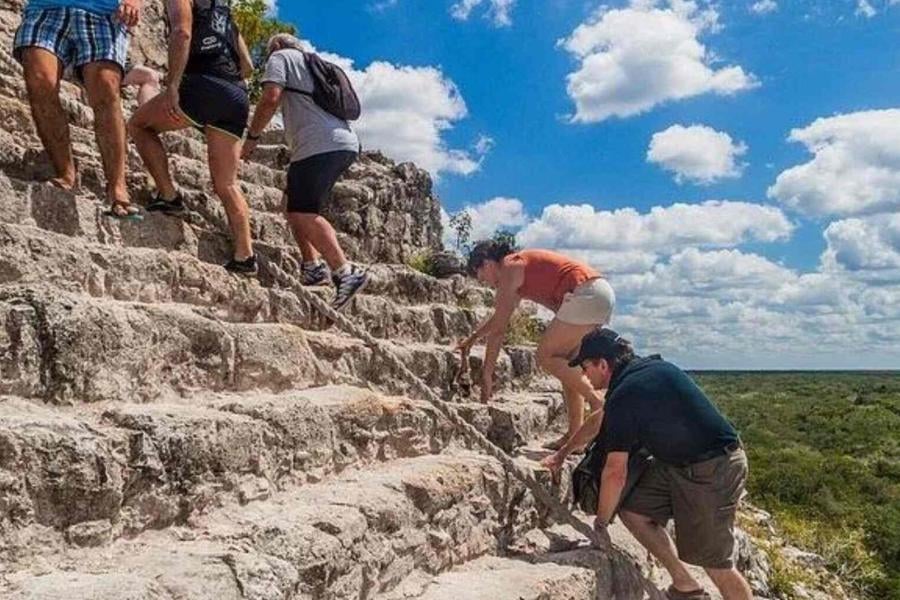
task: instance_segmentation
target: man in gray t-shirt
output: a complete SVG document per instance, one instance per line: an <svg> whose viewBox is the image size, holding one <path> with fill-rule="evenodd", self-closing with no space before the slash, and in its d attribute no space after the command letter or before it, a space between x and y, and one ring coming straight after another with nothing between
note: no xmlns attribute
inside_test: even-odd
<svg viewBox="0 0 900 600"><path fill-rule="evenodd" d="M272 53L267 62L262 84L271 83L284 89L297 90L304 93L291 91L283 95L281 104L285 127L285 136L291 150L291 161L296 162L317 154L338 151L358 152L359 140L347 122L332 115L316 105L311 96L313 85L303 52L293 48L287 48Z"/></svg>
<svg viewBox="0 0 900 600"><path fill-rule="evenodd" d="M269 56L263 79L263 92L254 114L241 155L246 158L252 154L260 135L280 107L284 116L286 141L291 149L291 163L288 171L286 195L286 216L303 255L301 278L304 285L316 285L326 281L329 268L336 290L332 306L337 309L344 307L368 282L367 272L347 260L333 227L321 214L335 183L357 158L360 148L359 140L346 121L338 118L317 105L311 96L315 83L308 69L306 58L298 39L288 34L276 34L268 43Z"/></svg>

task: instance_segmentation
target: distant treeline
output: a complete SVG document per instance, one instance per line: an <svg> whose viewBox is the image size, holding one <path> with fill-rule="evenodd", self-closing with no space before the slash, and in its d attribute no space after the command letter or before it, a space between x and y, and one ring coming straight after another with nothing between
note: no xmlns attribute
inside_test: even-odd
<svg viewBox="0 0 900 600"><path fill-rule="evenodd" d="M754 503L775 513L785 536L801 546L825 556L830 568L856 587L867 599L900 600L900 371L780 371L776 372L732 371L694 371L693 375L740 430L751 461L750 495Z"/></svg>

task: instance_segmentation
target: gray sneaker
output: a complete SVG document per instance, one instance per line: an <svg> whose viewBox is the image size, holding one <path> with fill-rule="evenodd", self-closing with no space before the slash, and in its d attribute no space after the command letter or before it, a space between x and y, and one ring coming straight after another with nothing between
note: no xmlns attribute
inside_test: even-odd
<svg viewBox="0 0 900 600"><path fill-rule="evenodd" d="M328 280L328 269L324 262L319 262L310 268L304 265L301 266L301 274L300 279L303 286L315 286L320 285Z"/></svg>
<svg viewBox="0 0 900 600"><path fill-rule="evenodd" d="M342 276L332 275L332 280L336 289L336 293L331 305L336 310L340 310L346 306L358 292L365 288L368 282L368 272L363 270L356 265L353 265L349 273Z"/></svg>

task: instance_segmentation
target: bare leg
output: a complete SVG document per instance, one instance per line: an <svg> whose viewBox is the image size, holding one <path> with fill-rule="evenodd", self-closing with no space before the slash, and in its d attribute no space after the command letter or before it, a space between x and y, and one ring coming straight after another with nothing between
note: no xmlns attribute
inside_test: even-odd
<svg viewBox="0 0 900 600"><path fill-rule="evenodd" d="M23 53L24 76L33 118L39 136L53 166L56 177L50 182L64 189L74 189L77 176L71 146L68 119L62 107L59 96L59 84L62 74L62 66L58 58L49 51L38 48L26 48Z"/></svg>
<svg viewBox="0 0 900 600"><path fill-rule="evenodd" d="M309 243L316 250L321 253L332 272L336 271L347 263L346 257L338 242L337 235L332 225L322 216L309 213L287 213L287 219L294 233L295 239L301 237ZM303 253L303 243L298 242ZM308 258L304 252L304 261Z"/></svg>
<svg viewBox="0 0 900 600"><path fill-rule="evenodd" d="M106 193L109 200L124 203L128 202L125 173L126 163L126 138L125 125L119 93L121 84L121 71L117 65L107 62L97 62L86 65L83 71L85 87L89 102L94 111L95 119L95 132L102 159L106 180Z"/></svg>
<svg viewBox="0 0 900 600"><path fill-rule="evenodd" d="M132 68L126 75L123 81L124 86L138 86L137 97L138 106L142 106L155 96L159 94L160 90L160 77L159 73L152 69L143 65L139 65Z"/></svg>
<svg viewBox="0 0 900 600"><path fill-rule="evenodd" d="M304 235L301 228L290 218L290 213L285 212L285 217L291 229L294 238L301 252L303 262L308 263L317 262L320 256L314 247Z"/></svg>
<svg viewBox="0 0 900 600"><path fill-rule="evenodd" d="M154 180L160 195L163 199L172 200L177 196L177 190L170 174L166 152L159 136L161 132L187 128L190 124L182 118L172 118L164 105L165 100L162 95L158 95L139 108L133 115L128 124L128 128L146 168Z"/></svg>
<svg viewBox="0 0 900 600"><path fill-rule="evenodd" d="M579 430L584 420L584 404L587 400L594 411L602 407L603 396L596 391L580 370L568 366L569 357L578 347L583 337L597 327L594 325L573 325L554 319L544 334L538 346L537 355L538 361L542 368L562 382L566 404L568 421L566 440Z"/></svg>
<svg viewBox="0 0 900 600"><path fill-rule="evenodd" d="M724 600L752 600L753 596L751 588L745 579L735 568L727 569L712 569L708 568L704 569L722 594Z"/></svg>
<svg viewBox="0 0 900 600"><path fill-rule="evenodd" d="M232 233L234 249L234 258L240 262L253 255L251 230L250 229L249 208L240 188L237 178L241 146L240 139L219 130L207 127L208 158L211 178L215 192L224 205Z"/></svg>
<svg viewBox="0 0 900 600"><path fill-rule="evenodd" d="M691 575L686 566L678 557L674 543L664 528L648 517L627 511L621 511L619 515L625 525L632 534L663 566L669 573L676 589L686 592L702 589L702 585Z"/></svg>

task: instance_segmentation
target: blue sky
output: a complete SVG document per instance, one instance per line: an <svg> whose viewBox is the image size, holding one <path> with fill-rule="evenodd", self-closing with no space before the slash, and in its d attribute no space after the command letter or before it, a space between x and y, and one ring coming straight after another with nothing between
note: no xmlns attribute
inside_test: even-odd
<svg viewBox="0 0 900 600"><path fill-rule="evenodd" d="M900 0L834 0L830 2L638 0L601 3L570 0L462 0L333 0L325 2L280 3L279 17L293 23L316 48L352 61L353 79L373 108L358 126L365 145L428 167L436 179L435 189L448 213L469 209L485 233L497 226L521 230L520 241L576 254L608 272L621 297L615 325L633 336L643 349L666 351L687 366L713 368L900 368L900 131L893 108L900 106ZM836 349L837 341L849 339L853 353Z"/></svg>

